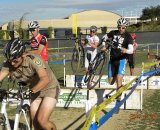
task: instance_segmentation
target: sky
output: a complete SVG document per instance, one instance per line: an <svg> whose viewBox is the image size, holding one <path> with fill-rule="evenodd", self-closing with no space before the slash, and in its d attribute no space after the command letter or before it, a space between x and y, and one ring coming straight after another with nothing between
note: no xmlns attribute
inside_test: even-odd
<svg viewBox="0 0 160 130"><path fill-rule="evenodd" d="M96 9L97 10L104 10L114 12L119 14L123 16L140 16L144 8L154 6L160 5L160 0L0 0L0 25L4 24L4 23L19 19L24 15L26 20L32 20L53 19L61 19L71 15L73 13L82 12L80 11Z"/></svg>

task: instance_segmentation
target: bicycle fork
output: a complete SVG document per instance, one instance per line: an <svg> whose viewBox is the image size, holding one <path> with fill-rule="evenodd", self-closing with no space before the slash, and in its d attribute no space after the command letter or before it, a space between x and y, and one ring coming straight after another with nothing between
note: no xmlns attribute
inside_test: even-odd
<svg viewBox="0 0 160 130"><path fill-rule="evenodd" d="M11 130L11 129L8 117L6 109L7 102L3 100L2 102L1 111L2 116L3 114L2 125L4 126L1 126L5 128L6 125L7 130Z"/></svg>
<svg viewBox="0 0 160 130"><path fill-rule="evenodd" d="M18 129L19 121L20 116L21 112L23 113L25 120L26 121L28 130L30 130L30 126L28 121L27 118L26 114L24 109L22 108L23 104L24 101L22 99L18 104L16 109L16 113L14 126L14 130L17 130Z"/></svg>

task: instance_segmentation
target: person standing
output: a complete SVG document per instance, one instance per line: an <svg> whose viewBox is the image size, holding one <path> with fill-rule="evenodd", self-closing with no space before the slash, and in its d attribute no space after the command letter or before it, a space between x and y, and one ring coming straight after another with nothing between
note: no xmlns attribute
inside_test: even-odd
<svg viewBox="0 0 160 130"><path fill-rule="evenodd" d="M134 53L130 54L127 55L129 67L130 69L130 75L133 76L134 75L135 61L136 53L136 49L138 45L135 40L136 39L136 35L137 34L134 33L130 34L133 40L133 52Z"/></svg>
<svg viewBox="0 0 160 130"><path fill-rule="evenodd" d="M47 64L48 62L48 41L46 37L44 35L40 34L40 26L38 22L39 21L31 21L28 25L29 30L32 36L32 38L30 40L31 50L30 52L34 54L39 54L46 62Z"/></svg>
<svg viewBox="0 0 160 130"><path fill-rule="evenodd" d="M6 59L6 61L4 62L0 71L0 81L2 81L5 77L9 75L12 80L16 80L18 82L25 84L29 87L30 91L30 108L31 118L33 122L34 130L56 130L56 125L52 122L49 119L56 105L60 88L59 84L55 76L51 70L49 66L39 55L35 54L26 53L25 50L26 48L24 43L18 38L9 41L6 45L4 49L4 55Z"/></svg>
<svg viewBox="0 0 160 130"><path fill-rule="evenodd" d="M90 62L91 60L92 62L95 57L97 53L97 48L99 44L99 37L96 35L97 31L97 27L93 25L93 26L90 27L90 34L86 36L85 42L86 42L84 46L85 54L85 72L89 71L88 70L89 62ZM84 42L81 43L84 44Z"/></svg>

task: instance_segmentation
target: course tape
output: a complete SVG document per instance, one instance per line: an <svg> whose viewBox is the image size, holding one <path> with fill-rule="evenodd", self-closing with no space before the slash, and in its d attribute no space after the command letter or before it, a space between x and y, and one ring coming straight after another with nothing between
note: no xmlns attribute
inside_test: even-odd
<svg viewBox="0 0 160 130"><path fill-rule="evenodd" d="M98 126L96 122L95 122L92 124L91 125L89 130L97 130L97 128L98 128L104 124L113 114L114 113L119 109L122 104L126 101L133 92L141 80L141 76L138 78L137 78L136 82L132 87L131 91L127 94L125 98L124 98L119 102L118 102L114 108L113 108L106 114L102 117L101 118L99 121L99 125Z"/></svg>
<svg viewBox="0 0 160 130"><path fill-rule="evenodd" d="M140 77L136 79L136 83L131 87L131 91L126 95L126 97L116 104L117 105L113 108L106 114L102 117L101 118L98 122L100 124L97 124L97 122L95 122L92 124L91 125L89 130L97 130L97 128L98 128L106 122L113 114L114 113L119 109L122 104L126 101L133 92L137 86L141 81L141 77L144 76L149 76L154 74L158 72L160 72L160 68L159 68L155 70L154 70L144 73L141 75L140 76Z"/></svg>
<svg viewBox="0 0 160 130"><path fill-rule="evenodd" d="M96 109L95 113L91 111L82 129L83 130L88 130L89 127L92 121L92 117L93 119L94 115L98 114L96 113L98 112L105 108L107 104L108 105L110 103L118 96L124 91L128 89L132 83L136 80L136 78L134 79L127 84L123 87L118 90L115 94L108 99L107 99L98 106L97 107L95 106L97 105L93 106L97 108ZM98 121L99 123L97 115L96 118L96 123L99 124Z"/></svg>
<svg viewBox="0 0 160 130"><path fill-rule="evenodd" d="M61 60L57 61L49 62L49 64L63 64L64 62L64 60ZM65 62L71 62L73 60L65 60Z"/></svg>
<svg viewBox="0 0 160 130"><path fill-rule="evenodd" d="M51 50L57 50L69 48L74 48L74 46L70 46L72 47L66 47L54 48L48 48L49 52Z"/></svg>
<svg viewBox="0 0 160 130"><path fill-rule="evenodd" d="M143 63L142 68L142 69L146 68L150 68L151 66L158 65L160 62L160 61L154 61L156 62Z"/></svg>

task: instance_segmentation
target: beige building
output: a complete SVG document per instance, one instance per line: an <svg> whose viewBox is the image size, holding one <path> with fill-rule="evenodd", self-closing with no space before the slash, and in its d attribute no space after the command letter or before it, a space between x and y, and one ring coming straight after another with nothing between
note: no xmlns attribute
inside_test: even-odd
<svg viewBox="0 0 160 130"><path fill-rule="evenodd" d="M80 27L82 32L86 31L86 29L93 25L97 26L99 28L98 32L101 32L101 27L107 27L107 32L113 29L116 29L117 25L117 21L121 16L115 13L109 11L97 10L87 10L80 12L74 14L76 14L77 22L77 27ZM53 28L53 36L55 31L55 29L61 29L68 28L72 29L73 22L72 18L72 14L71 16L61 19L43 20L36 20L40 22L41 29L47 30L49 26ZM9 30L13 27L11 26L14 25L14 30L15 30L20 26L18 26L20 22L18 21L14 21L12 24L12 22L4 24L2 27L2 30ZM28 30L28 28L27 26L30 21L23 21L21 27Z"/></svg>

